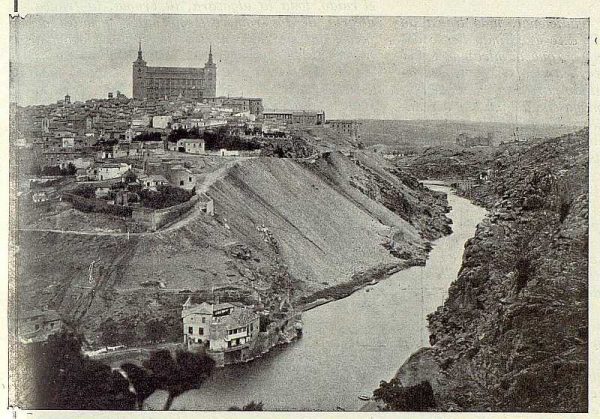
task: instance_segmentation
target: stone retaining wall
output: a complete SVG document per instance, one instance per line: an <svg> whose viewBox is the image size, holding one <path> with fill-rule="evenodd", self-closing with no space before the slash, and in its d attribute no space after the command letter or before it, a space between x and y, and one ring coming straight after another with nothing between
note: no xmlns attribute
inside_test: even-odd
<svg viewBox="0 0 600 419"><path fill-rule="evenodd" d="M190 200L184 203L162 209L134 208L132 212L132 220L138 223L151 231L155 231L166 224L176 220L178 218L190 210L198 201L198 196L194 195Z"/></svg>

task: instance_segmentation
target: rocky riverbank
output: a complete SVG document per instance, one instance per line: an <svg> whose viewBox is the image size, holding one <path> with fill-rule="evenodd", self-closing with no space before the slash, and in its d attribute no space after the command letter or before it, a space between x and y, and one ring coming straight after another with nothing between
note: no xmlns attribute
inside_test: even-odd
<svg viewBox="0 0 600 419"><path fill-rule="evenodd" d="M422 349L411 357L399 370L397 376L405 386L428 380L433 387L438 411L511 411L582 412L587 410L588 304L588 131L584 130L555 139L540 141L509 153L496 160L493 179L474 193L471 198L490 209L489 216L478 226L475 236L466 243L462 267L445 304L428 316L431 348Z"/></svg>

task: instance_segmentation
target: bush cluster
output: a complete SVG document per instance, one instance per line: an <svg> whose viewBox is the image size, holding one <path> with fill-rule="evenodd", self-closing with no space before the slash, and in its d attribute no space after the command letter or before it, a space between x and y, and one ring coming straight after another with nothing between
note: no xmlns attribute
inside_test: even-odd
<svg viewBox="0 0 600 419"><path fill-rule="evenodd" d="M106 201L94 198L89 198L81 196L64 194L63 199L70 201L75 209L84 212L94 212L117 216L120 217L131 217L132 213L132 208L119 205L109 205Z"/></svg>
<svg viewBox="0 0 600 419"><path fill-rule="evenodd" d="M181 188L168 185L157 186L157 191L145 190L141 190L139 193L141 203L143 207L154 209L163 209L189 201L194 193Z"/></svg>
<svg viewBox="0 0 600 419"><path fill-rule="evenodd" d="M389 383L385 381L380 381L380 387L373 392L373 398L376 400L382 400L385 404L386 410L393 411L426 411L436 406L432 387L428 381L423 381L418 385L404 387L398 379L394 378Z"/></svg>
<svg viewBox="0 0 600 419"><path fill-rule="evenodd" d="M35 164L32 170L33 174L37 175L46 176L73 176L76 172L76 168L72 163L68 163L67 168L61 168L58 166L48 166L41 168L39 165Z"/></svg>
<svg viewBox="0 0 600 419"><path fill-rule="evenodd" d="M133 140L135 142L159 141L161 141L162 140L161 135L159 132L144 132L134 137Z"/></svg>
<svg viewBox="0 0 600 419"><path fill-rule="evenodd" d="M215 130L207 130L202 132L197 128L195 127L188 130L182 128L172 131L166 139L170 142L175 143L181 139L204 139L206 149L211 150L218 150L223 148L231 150L235 150L250 151L260 149L260 143L255 139L243 139L236 135L231 134L226 127L220 127Z"/></svg>

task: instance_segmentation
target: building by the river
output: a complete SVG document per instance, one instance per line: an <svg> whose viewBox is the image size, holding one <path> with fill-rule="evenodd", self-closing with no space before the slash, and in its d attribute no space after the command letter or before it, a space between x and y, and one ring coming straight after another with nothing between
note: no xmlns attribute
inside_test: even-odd
<svg viewBox="0 0 600 419"><path fill-rule="evenodd" d="M297 312L290 306L286 311L269 314L263 310L262 305L248 306L238 303L203 302L199 304L193 304L189 297L183 306L182 315L184 344L189 351L204 351L216 361L217 366L221 366L250 360L267 352L277 344L295 339L302 331L301 312ZM261 315L265 321L264 330L261 331Z"/></svg>
<svg viewBox="0 0 600 419"><path fill-rule="evenodd" d="M260 327L259 315L254 308L235 303L212 303L204 302L200 304L192 304L189 297L183 306L182 316L183 324L184 342L189 350L194 350L203 347L212 353L222 355L226 364L229 359L243 358L243 351L248 349L250 344L258 335Z"/></svg>

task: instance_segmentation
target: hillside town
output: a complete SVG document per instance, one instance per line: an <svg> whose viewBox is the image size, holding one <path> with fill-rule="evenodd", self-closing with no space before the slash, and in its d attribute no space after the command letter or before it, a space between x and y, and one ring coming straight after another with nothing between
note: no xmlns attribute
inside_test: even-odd
<svg viewBox="0 0 600 419"><path fill-rule="evenodd" d="M294 129L320 126L355 141L360 140L359 123L353 120L326 120L324 110L264 109L262 98L216 96L216 71L211 48L205 69L186 69L145 66L140 43L137 60L133 64L133 98L119 92L108 92L106 98L74 101L68 93L54 104L22 107L11 103L11 133L17 152L19 205L22 209L21 230L99 231L126 235L160 231L192 216L196 210L213 217L219 204L207 194L208 186L227 167L239 160L259 157L272 141L292 141ZM188 349L207 349L219 365L247 360L267 351L281 340L288 341L301 333L301 316L287 299L288 308L274 306L273 313L261 305L245 306L239 302L218 303L219 296L214 295L195 309L188 297L182 316L184 331L182 339ZM23 342L45 341L49 335L74 320L63 321L55 310L44 308L20 316L20 337ZM189 313L204 314L202 326L196 330L194 319ZM187 82L181 80L182 74L201 78ZM103 354L107 349L92 349L90 353ZM93 218L82 218L82 214L92 214ZM90 265L90 282L94 269Z"/></svg>

